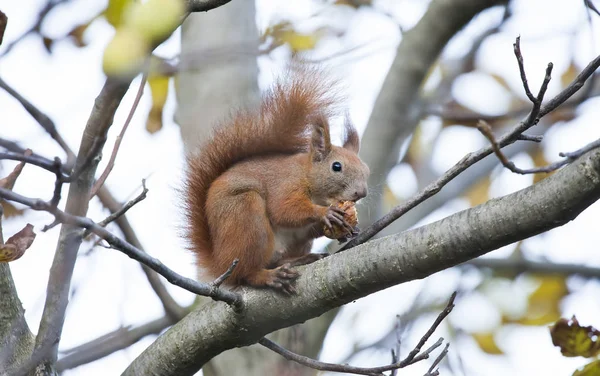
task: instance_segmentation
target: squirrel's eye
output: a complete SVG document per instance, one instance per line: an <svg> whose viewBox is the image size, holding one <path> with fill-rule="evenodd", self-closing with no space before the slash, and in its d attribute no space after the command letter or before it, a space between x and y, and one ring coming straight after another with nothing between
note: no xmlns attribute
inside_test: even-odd
<svg viewBox="0 0 600 376"><path fill-rule="evenodd" d="M342 165L341 163L336 161L337 162L333 162L332 166L332 170L336 172L341 172L342 170Z"/></svg>

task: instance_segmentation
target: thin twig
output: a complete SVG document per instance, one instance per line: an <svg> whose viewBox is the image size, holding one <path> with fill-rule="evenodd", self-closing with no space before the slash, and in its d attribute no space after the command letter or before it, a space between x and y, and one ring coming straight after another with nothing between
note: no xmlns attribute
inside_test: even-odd
<svg viewBox="0 0 600 376"><path fill-rule="evenodd" d="M0 160L10 160L26 162L26 163L37 166L55 174L56 174L56 162L47 159L34 154L28 156L21 153L15 152L0 152ZM61 173L61 179L66 182L69 178L69 176Z"/></svg>
<svg viewBox="0 0 600 376"><path fill-rule="evenodd" d="M558 155L566 159L544 166L528 169L522 169L518 167L505 156L501 150L496 139L492 133L491 128L486 122L482 121L476 126L490 142L494 152L504 167L515 173L525 175L525 174L548 173L555 171L564 166L574 161L589 151L600 147L600 139L597 140L573 152L562 152Z"/></svg>
<svg viewBox="0 0 600 376"><path fill-rule="evenodd" d="M189 278L181 276L166 266L160 261L119 238L87 217L74 216L51 206L46 202L42 200L28 198L6 189L0 188L0 198L21 203L35 210L49 212L58 220L62 223L80 227L90 231L106 241L113 247L135 260L146 265L164 277L171 283L185 289L198 295L211 297L212 299L225 302L231 305L236 309L241 309L242 300L238 294L227 290L217 289L212 288L209 284L199 282Z"/></svg>
<svg viewBox="0 0 600 376"><path fill-rule="evenodd" d="M520 73L524 89L527 96L532 103L536 103L537 99L530 90L526 76L524 66L524 62L520 47L520 36L517 36L515 43L513 45L514 53L517 59Z"/></svg>
<svg viewBox="0 0 600 376"><path fill-rule="evenodd" d="M434 361L428 370L428 371L425 376L430 375L432 376L439 375L439 370L434 370L448 353L448 349L450 345L449 343L446 343L445 347Z"/></svg>
<svg viewBox="0 0 600 376"><path fill-rule="evenodd" d="M24 39L30 34L35 33L40 33L41 27L48 13L58 5L65 2L70 0L51 0L46 3L46 5L39 11L36 22L27 30L13 41L7 45L4 51L0 55L0 57L4 56L10 52L16 45Z"/></svg>
<svg viewBox="0 0 600 376"><path fill-rule="evenodd" d="M225 273L224 273L212 282L213 283L209 284L215 288L221 287L220 286L232 273L235 268L239 262L239 259L236 258L232 263Z"/></svg>
<svg viewBox="0 0 600 376"><path fill-rule="evenodd" d="M529 141L539 143L543 141L543 135L535 135L521 134L516 138L519 140L525 141Z"/></svg>
<svg viewBox="0 0 600 376"><path fill-rule="evenodd" d="M143 200L147 197L148 190L145 184L145 179L142 179L142 192L137 196L133 199L129 201L121 208L117 211L111 214L103 220L97 223L99 226L106 227L110 223L122 216L130 209L135 205ZM84 238L90 235L90 231L86 230L84 234Z"/></svg>
<svg viewBox="0 0 600 376"><path fill-rule="evenodd" d="M443 339L440 339L418 357L415 357L411 363L407 364L400 362L384 366L374 367L357 367L348 365L323 362L304 356L292 352L280 346L267 338L263 337L257 342L261 345L279 354L285 358L313 369L323 371L348 373L364 375L372 375L383 376L383 372L405 367L409 365L428 358L430 353L442 344Z"/></svg>
<svg viewBox="0 0 600 376"><path fill-rule="evenodd" d="M74 160L75 156L70 149L62 137L58 132L54 123L49 117L21 95L4 81L0 77L0 87L16 99L24 108L61 147L67 155L68 162Z"/></svg>
<svg viewBox="0 0 600 376"><path fill-rule="evenodd" d="M282 347L270 340L264 337L257 342L267 348L281 355L287 359L317 370L335 372L340 372L364 375L376 375L383 376L384 372L406 367L417 362L427 359L431 353L443 343L443 338L438 339L435 343L421 353L422 347L429 339L443 320L447 317L454 307L454 301L457 293L455 291L451 296L446 306L425 334L424 334L415 347L404 360L400 361L396 360L391 364L385 366L371 367L356 367L345 364L338 364L321 362L311 358L294 353ZM393 359L395 359L395 354L392 350Z"/></svg>
<svg viewBox="0 0 600 376"><path fill-rule="evenodd" d="M442 312L438 316L432 325L415 347L402 362L406 363L410 362L420 351L422 347L445 318L447 317L454 307L454 301L456 297L457 293L455 290L451 296L446 306Z"/></svg>
<svg viewBox="0 0 600 376"><path fill-rule="evenodd" d="M142 76L139 88L127 118L120 133L117 137L109 160L107 165L105 169L101 175L96 181L93 186L90 192L90 199L94 197L98 191L98 190L104 183L108 177L114 166L114 165L118 151L125 133L131 121L141 99L147 79L147 73L144 73Z"/></svg>
<svg viewBox="0 0 600 376"><path fill-rule="evenodd" d="M393 209L387 214L362 231L359 235L351 240L337 252L341 252L366 242L390 224L424 201L436 194L447 184L464 171L471 166L487 156L493 153L493 149L491 145L479 150L468 154L436 180L428 185L416 195ZM540 108L537 117L533 119L529 115L506 134L500 138L497 142L500 147L504 147L517 141L519 135L535 125L535 120L544 116L555 109L576 93L585 83L587 79L593 75L595 71L600 65L600 54L588 64L566 88Z"/></svg>

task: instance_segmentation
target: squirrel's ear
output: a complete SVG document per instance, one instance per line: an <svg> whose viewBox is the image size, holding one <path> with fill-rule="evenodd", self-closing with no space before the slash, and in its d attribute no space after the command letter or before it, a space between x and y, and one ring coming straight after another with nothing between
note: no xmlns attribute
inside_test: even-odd
<svg viewBox="0 0 600 376"><path fill-rule="evenodd" d="M310 150L313 161L319 162L323 160L328 156L332 149L331 145L330 136L329 125L326 118L323 116L317 116L313 121L313 127L311 141L311 145Z"/></svg>
<svg viewBox="0 0 600 376"><path fill-rule="evenodd" d="M344 127L345 128L344 137L343 147L354 152L358 154L360 146L360 143L358 133L351 122L348 113L345 118Z"/></svg>

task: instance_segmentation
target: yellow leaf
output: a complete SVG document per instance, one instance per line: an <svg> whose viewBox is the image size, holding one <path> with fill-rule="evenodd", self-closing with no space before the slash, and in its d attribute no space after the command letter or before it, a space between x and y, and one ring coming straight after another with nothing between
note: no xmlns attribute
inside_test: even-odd
<svg viewBox="0 0 600 376"><path fill-rule="evenodd" d="M25 227L7 240L5 244L0 246L0 262L10 262L20 258L31 245L35 239L36 235L33 231L33 225L28 223Z"/></svg>
<svg viewBox="0 0 600 376"><path fill-rule="evenodd" d="M108 76L115 76L136 74L141 68L149 48L148 42L135 30L128 28L122 28L117 30L113 38L105 48L103 58L103 67L104 73Z"/></svg>
<svg viewBox="0 0 600 376"><path fill-rule="evenodd" d="M288 44L292 50L296 52L301 51L309 50L314 48L318 40L318 36L315 34L303 34L293 31L288 31L281 34L281 41Z"/></svg>
<svg viewBox="0 0 600 376"><path fill-rule="evenodd" d="M563 297L568 294L568 289L566 285L565 277L559 275L551 276L538 276L537 278L540 283L538 287L529 297L527 311L523 317L518 320L512 321L525 325L544 325L554 322L560 318L560 303Z"/></svg>
<svg viewBox="0 0 600 376"><path fill-rule="evenodd" d="M109 0L108 5L104 12L104 15L106 19L112 26L116 28L120 26L123 22L124 16L129 6L134 3L134 0Z"/></svg>
<svg viewBox="0 0 600 376"><path fill-rule="evenodd" d="M316 43L323 34L323 30L318 30L310 34L300 33L294 29L291 23L285 21L276 25L268 27L262 37L262 42L266 41L268 36L272 37L274 39L273 44L273 48L287 43L294 52L309 50L315 47Z"/></svg>
<svg viewBox="0 0 600 376"><path fill-rule="evenodd" d="M600 360L596 360L592 362L577 370L573 373L573 376L600 376Z"/></svg>
<svg viewBox="0 0 600 376"><path fill-rule="evenodd" d="M489 191L491 183L491 180L489 176L486 176L478 181L478 182L468 189L465 195L469 201L471 206L476 206L486 202L489 200Z"/></svg>
<svg viewBox="0 0 600 376"><path fill-rule="evenodd" d="M136 3L127 11L124 22L127 26L133 28L151 43L155 42L170 35L180 24L183 15L185 11L185 5L183 0L149 0L143 3Z"/></svg>
<svg viewBox="0 0 600 376"><path fill-rule="evenodd" d="M152 75L148 79L148 84L150 88L152 99L152 106L150 110L146 124L146 130L152 134L162 129L162 120L163 108L168 96L169 90L169 82L170 78L166 76Z"/></svg>
<svg viewBox="0 0 600 376"><path fill-rule="evenodd" d="M554 345L560 347L562 354L567 357L573 357L582 356L587 358L597 356L600 352L600 331L590 326L584 327L580 326L575 316L570 320L564 319L559 319L550 329L551 338Z"/></svg>
<svg viewBox="0 0 600 376"><path fill-rule="evenodd" d="M571 62L571 63L561 76L561 84L563 88L569 85L576 77L579 73L579 71L573 62Z"/></svg>
<svg viewBox="0 0 600 376"><path fill-rule="evenodd" d="M472 337L477 343L481 350L488 354L497 355L503 354L503 352L497 345L494 339L494 334L491 332L487 333L472 333Z"/></svg>

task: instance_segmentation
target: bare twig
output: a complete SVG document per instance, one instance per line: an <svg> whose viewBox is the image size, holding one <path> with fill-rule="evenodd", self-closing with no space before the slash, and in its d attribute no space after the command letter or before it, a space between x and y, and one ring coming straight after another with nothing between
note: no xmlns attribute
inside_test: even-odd
<svg viewBox="0 0 600 376"><path fill-rule="evenodd" d="M27 149L23 149L23 152L0 152L0 160L10 160L26 162L26 163L37 166L55 174L57 173L56 166L56 161L51 161L47 159L34 154L28 156L23 154L22 153ZM60 169L58 172L61 173L60 179L64 181L68 181L70 176L63 174Z"/></svg>
<svg viewBox="0 0 600 376"><path fill-rule="evenodd" d="M389 371L405 367L428 358L431 353L443 343L443 339L441 338L428 348L421 353L421 349L437 328L453 309L456 291L451 296L446 306L425 334L424 334L415 347L403 361L395 361L391 364L385 366L373 367L356 367L345 364L338 364L321 362L308 357L296 354L284 348L264 337L260 339L258 343L267 348L281 355L285 358L314 369L322 371L340 372L364 375L374 375L383 376L382 372ZM396 358L394 351L392 351L393 360Z"/></svg>
<svg viewBox="0 0 600 376"><path fill-rule="evenodd" d="M97 223L99 226L106 227L110 223L114 221L118 218L122 216L130 209L135 205L143 200L147 197L148 190L145 183L145 179L142 179L142 192L137 196L133 199L128 202L121 208L117 211L111 214L103 220ZM84 234L84 238L88 236L91 233L87 230Z"/></svg>
<svg viewBox="0 0 600 376"><path fill-rule="evenodd" d="M0 58L1 57L7 54L20 42L28 36L33 33L40 33L42 24L50 11L55 7L60 4L70 0L49 0L43 8L39 11L36 22L27 30L13 41L7 45L4 51L0 54Z"/></svg>
<svg viewBox="0 0 600 376"><path fill-rule="evenodd" d="M515 43L513 45L514 53L517 59L520 73L524 89L527 96L532 103L536 103L537 99L530 90L526 76L523 57L521 52L520 43L520 36L517 36Z"/></svg>
<svg viewBox="0 0 600 376"><path fill-rule="evenodd" d="M210 285L214 288L218 288L232 273L235 268L239 262L239 259L236 258L232 263L228 269L223 274L213 281Z"/></svg>
<svg viewBox="0 0 600 376"><path fill-rule="evenodd" d="M448 353L448 349L450 345L451 344L447 343L446 344L444 348L432 364L428 370L428 371L425 376L434 376L439 375L439 370L434 370Z"/></svg>
<svg viewBox="0 0 600 376"><path fill-rule="evenodd" d="M441 338L421 354L413 359L410 363L397 362L389 365L376 367L358 367L347 365L323 362L318 361L314 359L294 353L280 346L267 338L263 337L258 343L267 348L281 355L285 358L313 369L323 371L348 373L364 375L369 375L384 376L382 372L405 367L428 358L430 353L442 344L443 339Z"/></svg>
<svg viewBox="0 0 600 376"><path fill-rule="evenodd" d="M600 16L600 12L595 6L591 0L584 0L584 3L588 9L589 9L595 13Z"/></svg>
<svg viewBox="0 0 600 376"><path fill-rule="evenodd" d="M600 139L593 142L578 150L571 152L562 152L558 155L566 159L545 166L528 169L522 169L518 167L505 156L501 150L493 134L490 125L483 121L480 121L477 127L490 142L494 152L504 167L515 173L525 175L525 174L546 173L552 172L572 162L587 152L596 148L600 147Z"/></svg>
<svg viewBox="0 0 600 376"><path fill-rule="evenodd" d="M444 186L471 166L487 156L493 153L493 147L490 145L479 150L468 154L435 181L431 183L416 195L395 208L364 230L356 237L351 240L337 252L341 252L348 249L365 242L370 239L394 221L421 203L439 192ZM536 124L537 120L555 109L576 93L585 83L588 78L593 75L595 71L600 65L600 56L598 56L588 64L566 88L540 108L536 117L532 119L533 109L527 117L506 134L500 138L497 142L500 147L504 147L515 142L521 134Z"/></svg>
<svg viewBox="0 0 600 376"><path fill-rule="evenodd" d="M44 129L60 146L64 150L67 155L67 159L69 163L74 160L75 156L59 133L58 132L54 123L49 117L21 95L4 81L0 77L0 87L16 99L25 109Z"/></svg>
<svg viewBox="0 0 600 376"><path fill-rule="evenodd" d="M542 142L543 138L543 136L541 135L535 135L520 134L517 138L518 140L529 141L535 142L538 143Z"/></svg>
<svg viewBox="0 0 600 376"><path fill-rule="evenodd" d="M117 137L109 160L107 165L105 169L101 175L96 181L93 186L90 193L90 199L94 197L98 191L99 188L103 185L111 171L112 171L121 142L142 97L147 78L147 73L144 73L141 79L139 88L132 106L127 118L120 133Z"/></svg>
<svg viewBox="0 0 600 376"><path fill-rule="evenodd" d="M124 253L131 258L140 262L146 265L164 277L171 283L201 296L207 296L217 300L225 302L237 308L241 308L241 297L237 294L227 290L215 289L208 284L198 282L189 278L184 277L176 273L157 259L140 250L117 237L88 218L72 215L53 207L43 200L27 198L6 189L0 188L0 198L21 203L35 210L50 212L58 220L62 223L80 227L90 231L106 241L114 248Z"/></svg>
<svg viewBox="0 0 600 376"><path fill-rule="evenodd" d="M408 355L403 362L410 362L420 351L422 347L445 318L447 317L454 307L454 301L456 297L457 293L455 291L451 296L446 306L442 312L438 316L432 325L415 347Z"/></svg>

